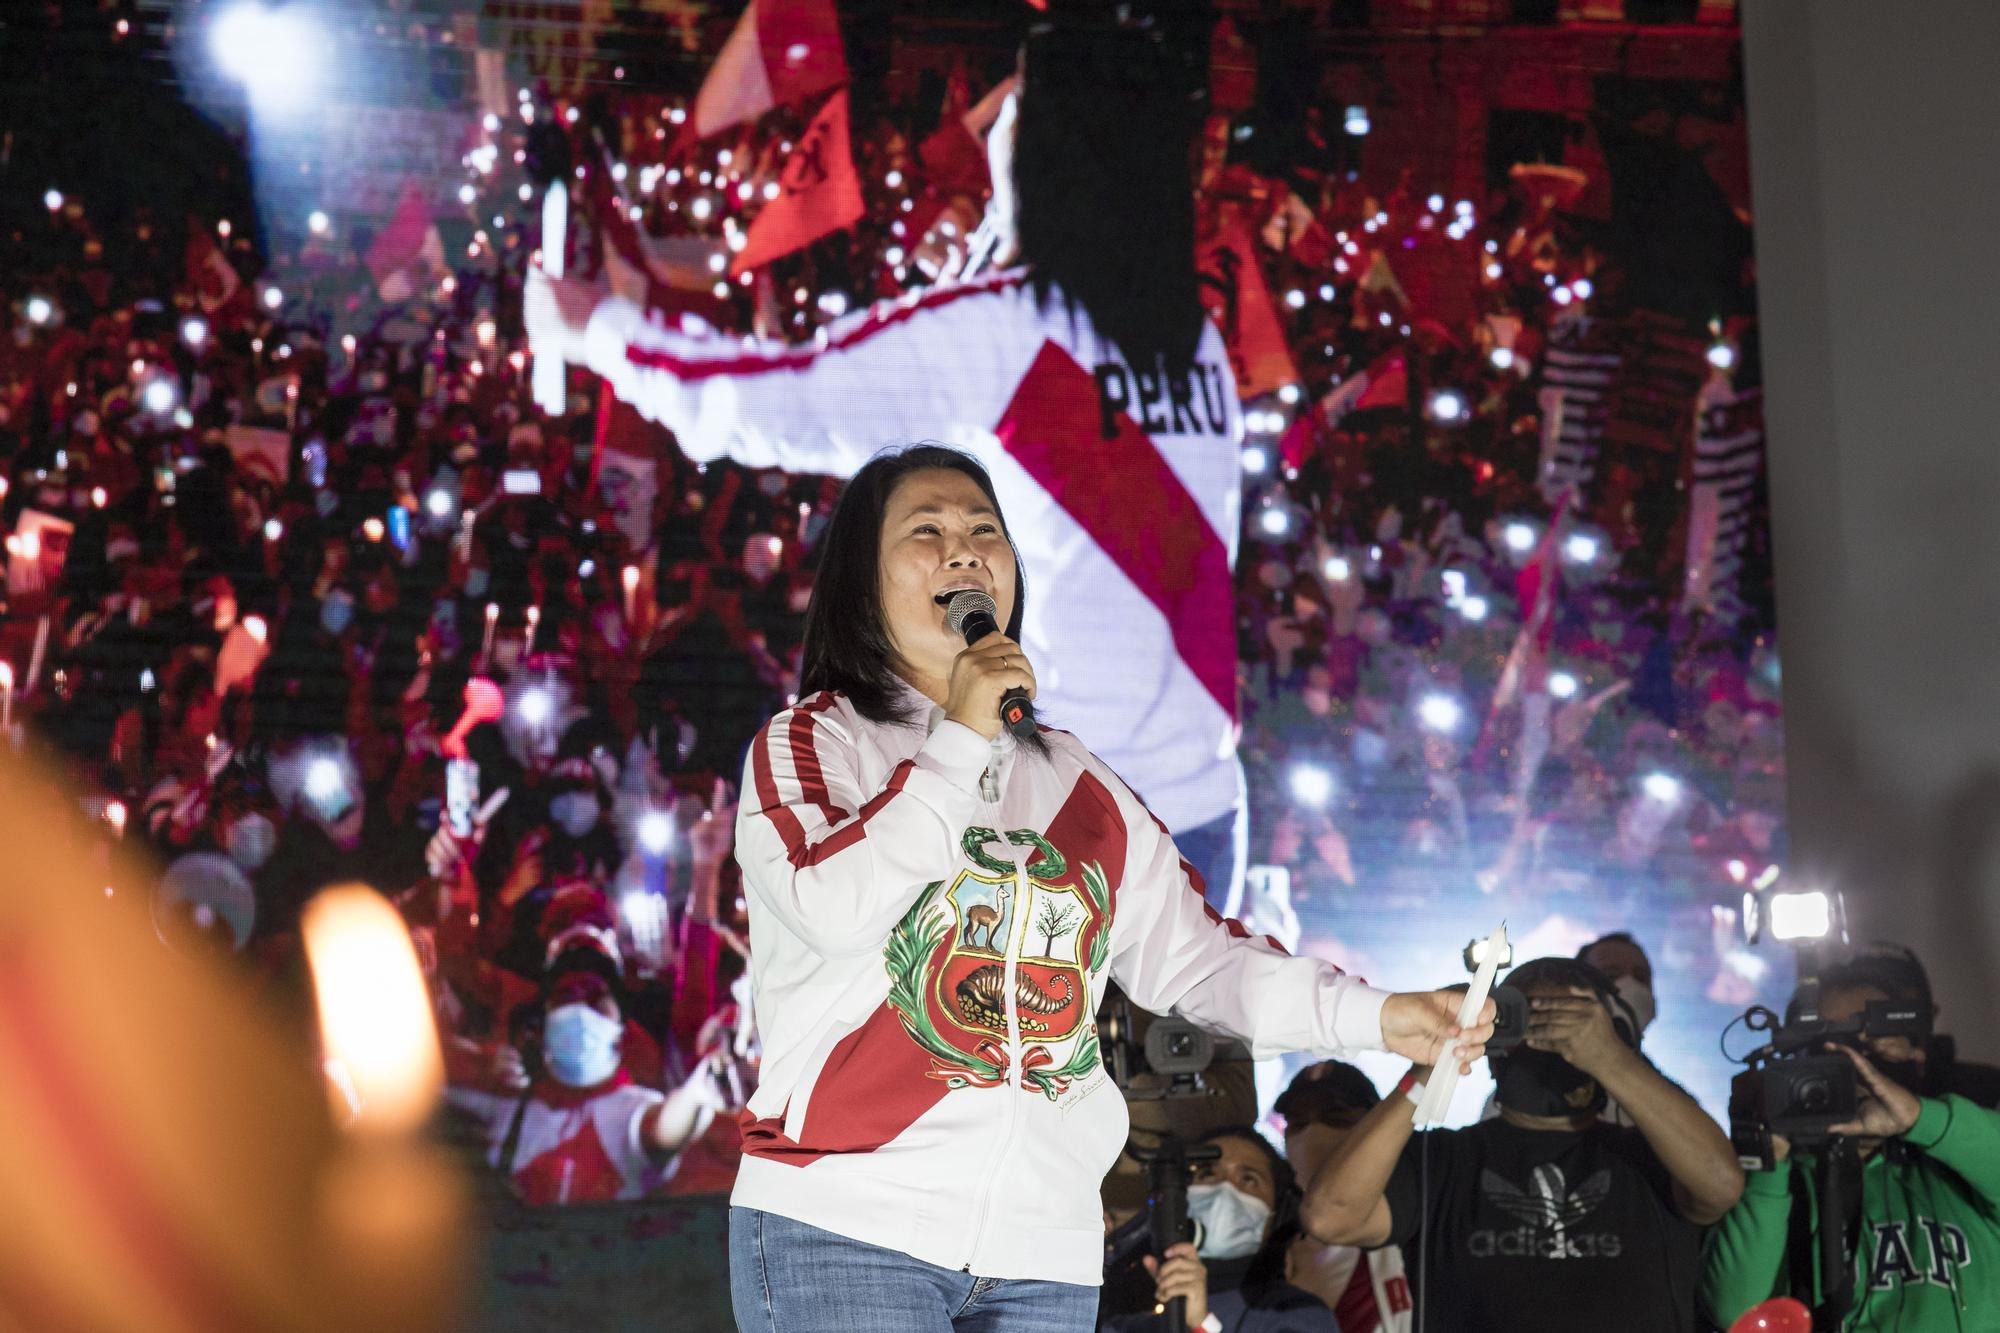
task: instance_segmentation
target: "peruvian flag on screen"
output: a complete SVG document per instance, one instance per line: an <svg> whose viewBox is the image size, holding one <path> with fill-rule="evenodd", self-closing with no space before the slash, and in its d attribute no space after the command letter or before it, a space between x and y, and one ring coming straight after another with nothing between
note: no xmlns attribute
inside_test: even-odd
<svg viewBox="0 0 2000 1333"><path fill-rule="evenodd" d="M698 139L759 117L774 107L796 103L847 82L848 77L833 0L751 0L699 91L684 135Z"/></svg>
<svg viewBox="0 0 2000 1333"><path fill-rule="evenodd" d="M370 248L366 261L382 299L391 304L407 301L416 293L418 283L445 272L442 241L421 189L413 183L405 188L394 215Z"/></svg>
<svg viewBox="0 0 2000 1333"><path fill-rule="evenodd" d="M748 228L743 249L734 256L730 272L737 275L801 248L833 232L851 226L863 215L860 181L853 164L850 146L847 92L843 89L828 99L782 167L779 178L780 196L765 206Z"/></svg>

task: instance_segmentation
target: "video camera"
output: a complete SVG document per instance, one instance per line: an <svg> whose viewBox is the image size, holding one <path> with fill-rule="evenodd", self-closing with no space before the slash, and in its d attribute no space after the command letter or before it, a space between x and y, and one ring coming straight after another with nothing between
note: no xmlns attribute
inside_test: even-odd
<svg viewBox="0 0 2000 1333"><path fill-rule="evenodd" d="M1833 1023L1821 1015L1821 975L1828 946L1846 943L1844 911L1837 893L1773 893L1766 904L1746 893L1745 926L1753 943L1764 921L1775 938L1794 947L1800 980L1795 999L1782 1018L1767 1007L1753 1005L1740 1019L1751 1031L1771 1034L1767 1041L1740 1060L1747 1067L1732 1079L1729 1105L1731 1138L1744 1169L1768 1169L1773 1161L1772 1135L1781 1135L1799 1145L1821 1149L1832 1137L1833 1127L1857 1119L1860 1099L1859 1073L1843 1053L1826 1050L1829 1043L1859 1048L1864 1041L1901 1037L1922 1048L1932 1040L1932 1007L1928 995L1870 1001L1859 1017Z"/></svg>
<svg viewBox="0 0 2000 1333"><path fill-rule="evenodd" d="M1249 1060L1248 1053L1239 1044L1218 1038L1186 1019L1171 1015L1150 1016L1142 1033L1130 1000L1119 990L1111 988L1099 1013L1099 1037L1105 1065L1113 1080L1128 1101L1145 1101L1208 1095L1209 1090L1202 1076L1216 1061ZM1165 1082L1140 1081L1143 1075L1152 1075Z"/></svg>

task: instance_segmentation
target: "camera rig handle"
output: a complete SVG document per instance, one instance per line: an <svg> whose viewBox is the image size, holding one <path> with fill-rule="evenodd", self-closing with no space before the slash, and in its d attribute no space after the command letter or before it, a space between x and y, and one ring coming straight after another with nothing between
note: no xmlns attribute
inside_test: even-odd
<svg viewBox="0 0 2000 1333"><path fill-rule="evenodd" d="M1152 1254L1160 1258L1171 1245L1194 1238L1187 1210L1187 1194L1191 1164L1220 1158L1220 1148L1213 1144L1188 1145L1173 1135L1165 1135L1154 1148L1146 1149L1128 1143L1128 1153L1146 1167L1148 1190L1147 1214ZM1165 1333L1187 1333L1185 1297L1168 1301L1162 1312Z"/></svg>

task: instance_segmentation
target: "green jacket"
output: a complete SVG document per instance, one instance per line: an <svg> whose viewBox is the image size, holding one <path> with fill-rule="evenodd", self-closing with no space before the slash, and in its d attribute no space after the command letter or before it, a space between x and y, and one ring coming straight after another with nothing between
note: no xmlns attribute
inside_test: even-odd
<svg viewBox="0 0 2000 1333"><path fill-rule="evenodd" d="M1916 1151L1899 1163L1880 1151L1864 1165L1853 1308L1844 1327L1851 1330L1909 1330L1915 1333L2000 1328L2000 1115L1956 1095L1922 1101L1917 1121L1902 1138ZM1812 1247L1814 1291L1794 1292L1788 1271L1787 1256L1793 1206L1815 1208L1813 1173L1794 1158L1767 1172L1749 1173L1741 1202L1710 1231L1700 1292L1707 1309L1724 1329L1750 1307L1773 1296L1796 1295L1812 1304L1819 1289L1818 1248Z"/></svg>

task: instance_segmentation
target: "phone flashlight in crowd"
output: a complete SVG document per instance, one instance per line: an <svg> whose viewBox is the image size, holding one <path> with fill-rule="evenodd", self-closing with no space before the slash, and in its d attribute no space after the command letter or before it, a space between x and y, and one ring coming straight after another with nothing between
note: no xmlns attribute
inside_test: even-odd
<svg viewBox="0 0 2000 1333"><path fill-rule="evenodd" d="M1327 580L1335 582L1343 582L1351 576L1352 571L1350 562L1344 556L1331 556L1325 561L1323 572Z"/></svg>
<svg viewBox="0 0 2000 1333"><path fill-rule="evenodd" d="M177 385L169 378L162 376L148 380L141 393L142 403L147 411L156 415L163 415L171 412L178 403Z"/></svg>
<svg viewBox="0 0 2000 1333"><path fill-rule="evenodd" d="M542 686L530 686L522 691L516 705L520 719L531 727L540 728L546 726L554 716L555 700L550 690Z"/></svg>
<svg viewBox="0 0 2000 1333"><path fill-rule="evenodd" d="M1486 619L1490 611L1490 604L1486 597L1474 594L1460 599L1458 609L1463 618L1470 623L1480 623Z"/></svg>
<svg viewBox="0 0 2000 1333"><path fill-rule="evenodd" d="M1462 420L1468 415L1465 397L1457 390L1447 388L1433 391L1429 397L1427 412L1431 419L1442 424L1453 424Z"/></svg>
<svg viewBox="0 0 2000 1333"><path fill-rule="evenodd" d="M266 642L268 633L268 626L266 621L262 616L250 615L242 618L241 624L246 633L256 642L260 644Z"/></svg>
<svg viewBox="0 0 2000 1333"><path fill-rule="evenodd" d="M410 512L403 505L393 505L386 512L386 522L390 541L399 551L408 552L412 538Z"/></svg>
<svg viewBox="0 0 2000 1333"><path fill-rule="evenodd" d="M284 295L280 288L274 285L265 288L263 294L263 302L267 309L275 311L283 305Z"/></svg>
<svg viewBox="0 0 2000 1333"><path fill-rule="evenodd" d="M539 495L541 491L541 476L536 470L529 468L514 468L506 471L503 477L503 490L507 495Z"/></svg>
<svg viewBox="0 0 2000 1333"><path fill-rule="evenodd" d="M1464 948L1462 958L1467 973L1476 973L1492 948L1492 937L1478 937L1470 941ZM1496 970L1510 969L1513 964L1513 948L1511 942L1504 942L1499 945L1499 955L1495 965Z"/></svg>
<svg viewBox="0 0 2000 1333"><path fill-rule="evenodd" d="M1267 505L1259 514L1259 530L1266 535L1273 537L1283 537L1289 532L1291 524L1289 512L1281 505Z"/></svg>
<svg viewBox="0 0 2000 1333"><path fill-rule="evenodd" d="M1547 681L1548 691L1551 696L1559 700L1567 700L1573 698L1579 691L1579 682L1574 675L1566 671L1555 671L1550 674Z"/></svg>
<svg viewBox="0 0 2000 1333"><path fill-rule="evenodd" d="M1680 779L1666 772L1656 771L1645 775L1642 780L1642 788L1647 798L1665 805L1678 804L1683 792L1683 784Z"/></svg>
<svg viewBox="0 0 2000 1333"><path fill-rule="evenodd" d="M328 819L336 819L351 802L346 772L339 759L326 755L312 757L307 763L303 777L302 789L305 796Z"/></svg>
<svg viewBox="0 0 2000 1333"><path fill-rule="evenodd" d="M1834 933L1837 916L1835 896L1822 891L1776 893L1769 896L1767 913L1772 937L1781 942L1823 939Z"/></svg>
<svg viewBox="0 0 2000 1333"><path fill-rule="evenodd" d="M636 827L637 842L647 856L657 859L665 856L671 845L673 829L672 817L667 813L659 810L649 810L639 817Z"/></svg>
<svg viewBox="0 0 2000 1333"><path fill-rule="evenodd" d="M1302 805L1313 808L1324 807L1331 798L1334 790L1333 776L1326 768L1314 764L1300 763L1292 766L1288 778L1288 786L1293 799Z"/></svg>
<svg viewBox="0 0 2000 1333"><path fill-rule="evenodd" d="M1269 467L1269 458L1266 450L1260 445L1249 445L1243 449L1241 457L1243 472L1252 475L1262 475Z"/></svg>
<svg viewBox="0 0 2000 1333"><path fill-rule="evenodd" d="M284 527L282 521L274 517L266 520L263 526L263 534L267 542L276 543L283 537Z"/></svg>
<svg viewBox="0 0 2000 1333"><path fill-rule="evenodd" d="M47 298L37 295L29 297L24 306L24 312L30 323L39 326L48 324L54 315L54 306Z"/></svg>
<svg viewBox="0 0 2000 1333"><path fill-rule="evenodd" d="M382 541L386 532L385 524L381 518L370 516L362 522L362 533L366 540L372 543L378 543Z"/></svg>
<svg viewBox="0 0 2000 1333"><path fill-rule="evenodd" d="M1467 579L1463 571L1447 568L1440 576L1447 604L1456 603L1466 595L1467 587Z"/></svg>
<svg viewBox="0 0 2000 1333"><path fill-rule="evenodd" d="M427 494L425 502L426 511L433 518L440 521L449 520L452 516L458 502L449 491L440 486L432 488Z"/></svg>
<svg viewBox="0 0 2000 1333"><path fill-rule="evenodd" d="M1434 693L1423 696L1418 705L1418 717L1423 727L1441 734L1451 734L1458 729L1463 719L1463 707L1459 700L1447 694Z"/></svg>
<svg viewBox="0 0 2000 1333"><path fill-rule="evenodd" d="M104 806L104 818L116 837L122 839L127 825L128 811L125 804L118 800L111 800Z"/></svg>
<svg viewBox="0 0 2000 1333"><path fill-rule="evenodd" d="M209 324L199 316L189 316L181 323L180 330L182 339L190 349L199 350L205 345L209 335Z"/></svg>
<svg viewBox="0 0 2000 1333"><path fill-rule="evenodd" d="M1490 363L1496 369L1505 371L1512 368L1516 360L1514 352L1509 347L1495 346L1489 356Z"/></svg>
<svg viewBox="0 0 2000 1333"><path fill-rule="evenodd" d="M1601 549L1601 543L1596 536L1586 533L1574 533L1564 540L1564 555L1573 563L1586 565L1594 563L1598 559Z"/></svg>

